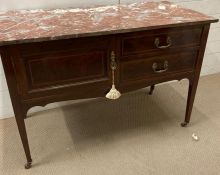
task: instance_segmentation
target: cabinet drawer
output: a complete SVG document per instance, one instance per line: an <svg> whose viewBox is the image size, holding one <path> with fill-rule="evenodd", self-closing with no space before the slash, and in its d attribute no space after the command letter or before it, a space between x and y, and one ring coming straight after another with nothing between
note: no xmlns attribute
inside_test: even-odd
<svg viewBox="0 0 220 175"><path fill-rule="evenodd" d="M176 54L160 56L156 57L137 59L139 60L123 61L121 63L120 71L121 73L120 78L122 82L138 79L144 79L149 78L155 76L165 76L170 74L171 73L184 72L193 70L196 62L197 50L192 52L176 53Z"/></svg>
<svg viewBox="0 0 220 175"><path fill-rule="evenodd" d="M121 42L122 52L121 54L122 56L135 54L140 53L156 51L160 51L172 49L180 47L190 47L197 46L200 44L200 40L202 32L202 28L200 27L193 27L191 28L177 28L165 29L149 31L141 32L136 32L123 37L122 38Z"/></svg>

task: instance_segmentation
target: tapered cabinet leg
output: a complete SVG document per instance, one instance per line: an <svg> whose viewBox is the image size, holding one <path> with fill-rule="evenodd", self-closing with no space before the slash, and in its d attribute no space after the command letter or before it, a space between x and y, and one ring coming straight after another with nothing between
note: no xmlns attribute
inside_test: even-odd
<svg viewBox="0 0 220 175"><path fill-rule="evenodd" d="M25 165L25 169L27 169L31 168L32 163L32 159L31 157L29 145L27 136L25 123L24 118L19 117L21 116L16 115L16 120L19 132L22 142L26 157L27 161L27 163Z"/></svg>
<svg viewBox="0 0 220 175"><path fill-rule="evenodd" d="M150 88L149 95L152 95L155 88L155 85L151 85Z"/></svg>
<svg viewBox="0 0 220 175"><path fill-rule="evenodd" d="M187 104L186 108L185 119L183 123L181 123L182 128L183 127L186 127L190 121L192 110L195 97L198 83L198 79L193 79L195 80L190 80L189 83L188 93Z"/></svg>
<svg viewBox="0 0 220 175"><path fill-rule="evenodd" d="M189 88L188 93L187 104L185 116L185 119L183 123L181 123L181 126L185 127L190 121L190 119L192 111L194 101L196 93L198 82L200 74L202 64L205 50L206 45L207 41L207 39L210 27L210 24L204 26L202 35L201 39L200 48L198 56L196 65L195 66L195 73L193 78L189 80Z"/></svg>
<svg viewBox="0 0 220 175"><path fill-rule="evenodd" d="M21 75L16 75L15 66L12 60L17 59L20 54L19 54L18 50L12 47L6 47L1 50L0 49L1 53L2 62L5 73L6 78L10 94L11 100L15 115L15 117L19 132L23 146L25 153L27 161L26 165L25 163L25 168L28 169L31 167L32 161L29 147L27 135L26 130L25 123L24 119L26 118L27 110L28 109L24 110L23 106L21 103L20 94L18 90L18 87L22 87L23 86L18 86L16 77L18 77Z"/></svg>

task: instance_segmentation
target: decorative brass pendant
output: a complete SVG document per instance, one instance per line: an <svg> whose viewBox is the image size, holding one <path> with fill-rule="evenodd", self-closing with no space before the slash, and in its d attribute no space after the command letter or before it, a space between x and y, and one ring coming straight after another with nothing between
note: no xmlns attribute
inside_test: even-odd
<svg viewBox="0 0 220 175"><path fill-rule="evenodd" d="M106 94L106 98L114 100L119 98L121 95L121 94L115 87L115 71L117 67L117 65L115 59L115 55L113 51L112 50L111 57L111 61L110 65L111 63L112 77L112 87L108 93Z"/></svg>

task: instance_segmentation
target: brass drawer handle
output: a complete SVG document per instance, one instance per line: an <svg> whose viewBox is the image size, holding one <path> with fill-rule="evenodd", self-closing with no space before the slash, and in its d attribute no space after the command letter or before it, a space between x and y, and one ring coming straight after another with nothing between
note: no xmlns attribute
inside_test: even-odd
<svg viewBox="0 0 220 175"><path fill-rule="evenodd" d="M155 73L162 73L167 71L168 69L168 61L165 61L163 67L164 68L158 68L158 64L157 63L153 63L152 68Z"/></svg>
<svg viewBox="0 0 220 175"><path fill-rule="evenodd" d="M172 44L171 38L169 37L167 37L167 41L166 39L167 45L161 46L160 45L160 38L156 38L154 43L157 48L162 49L169 48Z"/></svg>

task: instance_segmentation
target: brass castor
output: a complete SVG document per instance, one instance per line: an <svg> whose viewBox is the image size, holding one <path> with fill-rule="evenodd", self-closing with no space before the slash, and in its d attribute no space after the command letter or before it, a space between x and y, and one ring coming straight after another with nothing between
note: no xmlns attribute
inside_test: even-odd
<svg viewBox="0 0 220 175"><path fill-rule="evenodd" d="M188 122L185 122L181 123L182 128L183 127L186 127L188 124Z"/></svg>
<svg viewBox="0 0 220 175"><path fill-rule="evenodd" d="M25 169L30 169L32 166L32 162L27 162L25 165Z"/></svg>

